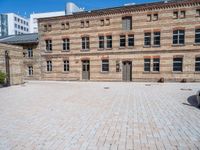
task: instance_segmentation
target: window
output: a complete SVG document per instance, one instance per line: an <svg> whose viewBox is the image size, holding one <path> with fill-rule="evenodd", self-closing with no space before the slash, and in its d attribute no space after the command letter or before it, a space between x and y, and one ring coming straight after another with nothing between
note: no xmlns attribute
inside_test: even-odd
<svg viewBox="0 0 200 150"><path fill-rule="evenodd" d="M100 49L104 49L104 36L99 36L99 47Z"/></svg>
<svg viewBox="0 0 200 150"><path fill-rule="evenodd" d="M121 71L120 66L120 62L118 61L116 61L116 72L120 72Z"/></svg>
<svg viewBox="0 0 200 150"><path fill-rule="evenodd" d="M46 46L46 51L52 51L52 40L45 40Z"/></svg>
<svg viewBox="0 0 200 150"><path fill-rule="evenodd" d="M64 30L65 28L65 23L61 23L61 30Z"/></svg>
<svg viewBox="0 0 200 150"><path fill-rule="evenodd" d="M180 14L180 18L185 18L186 16L186 11L181 11Z"/></svg>
<svg viewBox="0 0 200 150"><path fill-rule="evenodd" d="M195 71L198 72L200 71L200 57L196 57L195 62Z"/></svg>
<svg viewBox="0 0 200 150"><path fill-rule="evenodd" d="M65 60L63 61L64 65L64 69L65 73L67 71L69 71L69 60Z"/></svg>
<svg viewBox="0 0 200 150"><path fill-rule="evenodd" d="M100 20L101 27L102 26L104 26L104 19Z"/></svg>
<svg viewBox="0 0 200 150"><path fill-rule="evenodd" d="M124 35L120 35L120 47L126 47L126 36Z"/></svg>
<svg viewBox="0 0 200 150"><path fill-rule="evenodd" d="M14 17L14 20L17 21L17 19L18 18Z"/></svg>
<svg viewBox="0 0 200 150"><path fill-rule="evenodd" d="M178 11L174 11L173 13L173 17L174 19L178 19Z"/></svg>
<svg viewBox="0 0 200 150"><path fill-rule="evenodd" d="M52 61L47 61L47 70L48 72L52 71Z"/></svg>
<svg viewBox="0 0 200 150"><path fill-rule="evenodd" d="M196 12L196 16L199 17L200 17L200 9L197 9Z"/></svg>
<svg viewBox="0 0 200 150"><path fill-rule="evenodd" d="M102 60L102 72L109 72L109 60Z"/></svg>
<svg viewBox="0 0 200 150"><path fill-rule="evenodd" d="M82 50L89 50L90 46L89 37L82 37Z"/></svg>
<svg viewBox="0 0 200 150"><path fill-rule="evenodd" d="M174 30L173 33L173 44L184 44L185 42L185 31L183 30Z"/></svg>
<svg viewBox="0 0 200 150"><path fill-rule="evenodd" d="M28 75L31 76L33 75L33 66L28 66Z"/></svg>
<svg viewBox="0 0 200 150"><path fill-rule="evenodd" d="M67 22L65 28L67 31L70 27L70 26L69 22Z"/></svg>
<svg viewBox="0 0 200 150"><path fill-rule="evenodd" d="M157 21L158 19L158 14L154 14L153 17L153 21Z"/></svg>
<svg viewBox="0 0 200 150"><path fill-rule="evenodd" d="M86 23L85 27L88 28L89 26L89 21L86 21Z"/></svg>
<svg viewBox="0 0 200 150"><path fill-rule="evenodd" d="M160 32L154 32L154 45L156 46L160 46Z"/></svg>
<svg viewBox="0 0 200 150"><path fill-rule="evenodd" d="M107 48L112 48L112 37L113 36L109 35L107 37L106 35L107 43Z"/></svg>
<svg viewBox="0 0 200 150"><path fill-rule="evenodd" d="M151 59L149 58L145 58L144 61L144 71L146 72L150 72L151 64Z"/></svg>
<svg viewBox="0 0 200 150"><path fill-rule="evenodd" d="M52 27L49 23L48 27L48 31L51 31L52 29Z"/></svg>
<svg viewBox="0 0 200 150"><path fill-rule="evenodd" d="M84 21L81 21L81 28L84 28Z"/></svg>
<svg viewBox="0 0 200 150"><path fill-rule="evenodd" d="M147 21L151 22L150 21L152 20L152 18L151 14L147 14Z"/></svg>
<svg viewBox="0 0 200 150"><path fill-rule="evenodd" d="M47 32L47 25L44 25L44 32Z"/></svg>
<svg viewBox="0 0 200 150"><path fill-rule="evenodd" d="M15 24L15 28L17 28L17 24Z"/></svg>
<svg viewBox="0 0 200 150"><path fill-rule="evenodd" d="M27 50L28 54L28 58L32 58L33 56L33 49L32 48L28 48Z"/></svg>
<svg viewBox="0 0 200 150"><path fill-rule="evenodd" d="M177 72L182 72L182 70L183 58L173 58L173 71L176 71L174 72L179 71Z"/></svg>
<svg viewBox="0 0 200 150"><path fill-rule="evenodd" d="M196 29L195 32L195 43L199 43L200 45L200 29Z"/></svg>
<svg viewBox="0 0 200 150"><path fill-rule="evenodd" d="M132 30L132 17L130 16L126 16L128 17L123 17L122 20L122 30Z"/></svg>
<svg viewBox="0 0 200 150"><path fill-rule="evenodd" d="M110 25L110 20L111 19L107 18L105 23L107 26Z"/></svg>
<svg viewBox="0 0 200 150"><path fill-rule="evenodd" d="M63 39L63 51L69 51L70 49L70 41L67 37L66 39Z"/></svg>
<svg viewBox="0 0 200 150"><path fill-rule="evenodd" d="M128 46L130 47L134 46L134 35L128 35Z"/></svg>
<svg viewBox="0 0 200 150"><path fill-rule="evenodd" d="M160 70L160 58L154 58L153 61L153 71L155 72L159 72Z"/></svg>
<svg viewBox="0 0 200 150"><path fill-rule="evenodd" d="M144 34L144 45L147 46L151 46L151 33L149 32L145 33Z"/></svg>

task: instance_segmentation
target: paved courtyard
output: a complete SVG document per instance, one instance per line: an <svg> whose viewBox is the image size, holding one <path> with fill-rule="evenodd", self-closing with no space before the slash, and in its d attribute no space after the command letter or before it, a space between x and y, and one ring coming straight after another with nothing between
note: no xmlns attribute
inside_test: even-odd
<svg viewBox="0 0 200 150"><path fill-rule="evenodd" d="M154 83L135 83L77 82L47 82L34 81L21 85L0 89L0 150L12 149L16 150L20 149L33 150L31 149L48 150L97 150L95 149L104 150L159 149L200 149L200 109L195 107L195 101L193 96L200 87L200 83L188 83L184 84L178 83L166 83L162 84Z"/></svg>

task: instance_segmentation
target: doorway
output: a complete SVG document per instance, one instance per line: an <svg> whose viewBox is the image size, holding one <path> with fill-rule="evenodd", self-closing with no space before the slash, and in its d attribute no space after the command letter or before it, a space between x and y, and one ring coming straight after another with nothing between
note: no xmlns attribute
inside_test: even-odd
<svg viewBox="0 0 200 150"><path fill-rule="evenodd" d="M123 64L123 71L122 75L123 81L132 81L132 62L130 61L124 61Z"/></svg>

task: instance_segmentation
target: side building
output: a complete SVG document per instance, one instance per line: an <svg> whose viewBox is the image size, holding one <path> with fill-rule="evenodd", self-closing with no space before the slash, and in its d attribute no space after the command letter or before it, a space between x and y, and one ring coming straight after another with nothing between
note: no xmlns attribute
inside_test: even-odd
<svg viewBox="0 0 200 150"><path fill-rule="evenodd" d="M118 7L114 8L103 9L86 12L81 12L70 15L55 17L38 19L39 27L39 44L41 55L41 76L43 80L81 80L104 81L160 81L164 80L169 81L200 81L200 28L199 24L200 20L200 0L172 0L174 1L157 2L145 4Z"/></svg>

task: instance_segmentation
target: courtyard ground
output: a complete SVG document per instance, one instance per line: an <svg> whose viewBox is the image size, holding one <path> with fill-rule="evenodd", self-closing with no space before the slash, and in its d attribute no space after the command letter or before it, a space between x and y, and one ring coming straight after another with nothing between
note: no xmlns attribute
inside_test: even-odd
<svg viewBox="0 0 200 150"><path fill-rule="evenodd" d="M48 150L60 150L64 149L69 150L106 150L157 149L200 149L200 109L195 107L196 102L194 95L200 87L200 83L166 83L162 84L154 83L137 83L131 82L127 83L119 82L60 82L30 81L23 85L13 86L5 88L0 88L0 150L12 149L16 150L20 149L33 150L31 149Z"/></svg>

